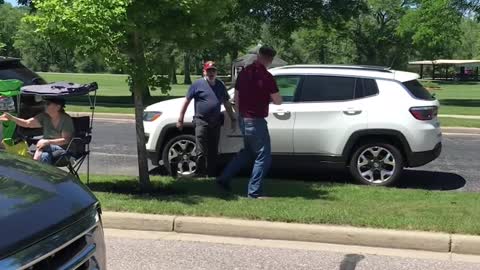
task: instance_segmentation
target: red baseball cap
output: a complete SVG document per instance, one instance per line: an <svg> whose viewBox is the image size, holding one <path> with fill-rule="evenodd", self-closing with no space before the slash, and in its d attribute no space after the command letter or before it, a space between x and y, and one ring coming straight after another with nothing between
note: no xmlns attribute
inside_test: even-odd
<svg viewBox="0 0 480 270"><path fill-rule="evenodd" d="M211 61L208 61L204 63L203 70L206 71L210 69L214 69L217 70L217 68L215 62Z"/></svg>

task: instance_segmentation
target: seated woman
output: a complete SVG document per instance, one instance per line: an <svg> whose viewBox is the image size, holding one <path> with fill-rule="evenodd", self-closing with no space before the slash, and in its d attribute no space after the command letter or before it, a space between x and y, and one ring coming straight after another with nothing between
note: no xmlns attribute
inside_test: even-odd
<svg viewBox="0 0 480 270"><path fill-rule="evenodd" d="M65 111L65 100L62 98L53 97L45 99L45 112L27 120L18 118L7 113L0 116L0 121L14 121L19 126L26 128L43 128L43 139L39 140L36 146L36 150L33 159L46 163L51 164L53 163L53 154L54 152L63 150L69 144L74 133L74 128L72 119Z"/></svg>

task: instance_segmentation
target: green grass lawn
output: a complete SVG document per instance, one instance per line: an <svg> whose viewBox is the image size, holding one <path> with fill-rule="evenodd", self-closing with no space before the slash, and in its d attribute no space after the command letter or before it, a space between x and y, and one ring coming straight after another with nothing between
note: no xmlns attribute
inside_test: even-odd
<svg viewBox="0 0 480 270"><path fill-rule="evenodd" d="M153 190L148 196L137 192L138 183L135 179L124 177L92 176L90 186L101 202L103 209L107 211L121 211L160 214L219 217L316 224L349 225L363 227L414 230L421 230L480 235L480 196L475 193L451 192L367 187L363 186L269 179L265 181L265 189L270 198L263 200L249 200L244 197L247 180L237 179L233 184L234 194L227 196L217 190L212 180L201 180L185 179L176 181L170 178L152 177Z"/></svg>
<svg viewBox="0 0 480 270"><path fill-rule="evenodd" d="M426 86L436 86L435 90L432 91L440 102L441 103L440 114L449 114L472 115L480 115L480 83L474 82L460 82L456 83L452 82L446 82L436 81L434 82L426 81Z"/></svg>
<svg viewBox="0 0 480 270"><path fill-rule="evenodd" d="M99 96L118 97L130 96L130 93L127 82L127 75L107 74L62 73L57 73L39 72L38 74L44 78L47 82L68 81L79 83L89 83L94 81L98 83L99 87L98 94ZM169 93L172 96L184 96L188 88L188 85L180 84L176 85L171 85L172 89ZM154 96L165 96L159 91L153 91L150 93ZM178 82L183 82L184 78L184 75L177 75ZM192 76L191 79L195 80L199 78L199 76Z"/></svg>
<svg viewBox="0 0 480 270"><path fill-rule="evenodd" d="M104 113L134 114L133 101L126 81L127 75L105 74L86 74L64 73L38 73L49 82L62 81L69 81L79 83L89 83L94 81L98 83L99 87L97 95L97 101L96 112ZM166 99L180 96L184 96L189 85L179 84L177 85L171 85L171 89L168 95L162 94L160 90L151 91L152 98L144 103L147 105L152 104ZM69 98L67 106L67 111L78 112L90 112L88 98L83 96ZM178 82L183 82L184 76L177 75ZM198 79L198 76L192 76L192 80Z"/></svg>
<svg viewBox="0 0 480 270"><path fill-rule="evenodd" d="M465 119L451 118L444 117L440 118L441 127L463 127L480 128L480 119Z"/></svg>

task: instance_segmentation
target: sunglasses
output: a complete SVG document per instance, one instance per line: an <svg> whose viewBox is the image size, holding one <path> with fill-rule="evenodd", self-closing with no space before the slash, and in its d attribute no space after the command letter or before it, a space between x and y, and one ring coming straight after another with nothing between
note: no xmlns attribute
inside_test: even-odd
<svg viewBox="0 0 480 270"><path fill-rule="evenodd" d="M52 104L55 105L59 105L59 106L61 105L54 102L49 101L45 101L44 105L45 103L45 106L48 106Z"/></svg>

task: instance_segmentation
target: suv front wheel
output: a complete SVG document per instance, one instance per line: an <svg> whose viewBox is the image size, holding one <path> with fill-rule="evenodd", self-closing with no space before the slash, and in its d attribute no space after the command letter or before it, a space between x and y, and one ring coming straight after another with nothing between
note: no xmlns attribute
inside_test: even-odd
<svg viewBox="0 0 480 270"><path fill-rule="evenodd" d="M169 175L178 176L186 176L191 177L195 176L197 172L196 156L196 141L194 135L181 135L175 137L168 141L162 152L162 158L165 167Z"/></svg>
<svg viewBox="0 0 480 270"><path fill-rule="evenodd" d="M355 151L351 158L349 166L350 172L356 181L368 185L385 186L392 185L400 176L403 170L404 159L400 151L394 146L388 143L378 143L369 142L360 145Z"/></svg>

